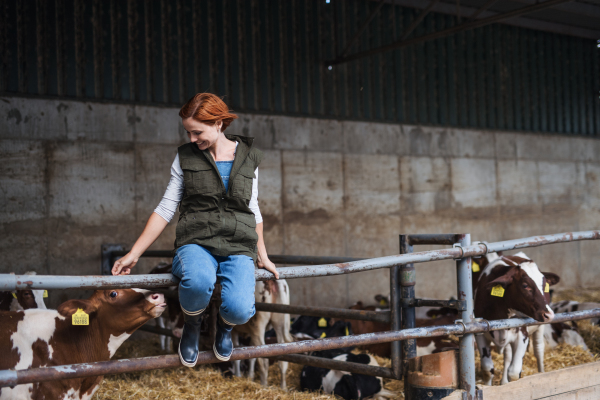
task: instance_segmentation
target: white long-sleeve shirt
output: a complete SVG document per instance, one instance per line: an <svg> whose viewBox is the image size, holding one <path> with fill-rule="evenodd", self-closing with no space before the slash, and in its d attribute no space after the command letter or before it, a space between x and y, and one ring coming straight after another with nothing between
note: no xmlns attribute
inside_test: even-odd
<svg viewBox="0 0 600 400"><path fill-rule="evenodd" d="M183 172L180 165L178 153L171 167L171 177L164 195L161 201L154 211L156 213L168 222L173 218L182 199L184 190L184 183ZM251 200L250 199L249 207L254 214L257 225L263 221L259 208L257 199L258 193L258 167L255 171L255 177L253 180Z"/></svg>

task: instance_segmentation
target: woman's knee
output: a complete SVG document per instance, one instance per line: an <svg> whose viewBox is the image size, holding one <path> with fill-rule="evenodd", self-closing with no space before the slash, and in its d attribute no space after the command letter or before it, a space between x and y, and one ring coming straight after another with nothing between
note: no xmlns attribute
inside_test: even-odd
<svg viewBox="0 0 600 400"><path fill-rule="evenodd" d="M221 303L220 313L223 319L230 324L235 325L242 325L249 321L255 313L255 307L254 302L247 302L235 301L229 302L225 300L227 299L222 299L222 305Z"/></svg>

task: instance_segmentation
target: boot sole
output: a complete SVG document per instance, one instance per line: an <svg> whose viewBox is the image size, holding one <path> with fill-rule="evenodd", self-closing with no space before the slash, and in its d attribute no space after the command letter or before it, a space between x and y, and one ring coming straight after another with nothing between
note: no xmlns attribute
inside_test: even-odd
<svg viewBox="0 0 600 400"><path fill-rule="evenodd" d="M229 361L231 354L228 356L223 356L219 354L216 348L215 344L213 344L213 350L216 357L218 359L223 362Z"/></svg>
<svg viewBox="0 0 600 400"><path fill-rule="evenodd" d="M194 367L197 363L198 356L197 358L196 356L196 360L192 363L185 361L182 356L180 352L180 345L178 348L178 354L181 362L184 366L189 367Z"/></svg>

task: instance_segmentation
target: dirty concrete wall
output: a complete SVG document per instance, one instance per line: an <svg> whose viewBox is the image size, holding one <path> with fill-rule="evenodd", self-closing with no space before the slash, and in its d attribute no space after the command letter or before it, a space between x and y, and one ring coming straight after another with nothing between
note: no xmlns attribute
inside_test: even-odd
<svg viewBox="0 0 600 400"><path fill-rule="evenodd" d="M399 233L471 232L473 240L492 241L576 230L600 228L600 141L578 137L402 125L244 114L230 127L228 132L253 136L266 156L260 168L259 203L264 217L267 248L271 254L330 255L374 257L398 253ZM177 146L186 140L175 108L12 97L0 98L0 271L21 273L31 269L44 274L98 274L100 270L100 247L102 243L123 243L131 246L164 192ZM290 280L293 304L347 306L358 300L370 302L374 294L389 292L387 269L345 276ZM561 274L561 287L600 287L599 244L592 241L543 247L526 251L545 269ZM447 298L455 293L455 267L451 261L417 265L417 296ZM172 249L175 225L173 221L152 249ZM53 306L76 292L50 294ZM157 260L142 260L138 272L147 271Z"/></svg>

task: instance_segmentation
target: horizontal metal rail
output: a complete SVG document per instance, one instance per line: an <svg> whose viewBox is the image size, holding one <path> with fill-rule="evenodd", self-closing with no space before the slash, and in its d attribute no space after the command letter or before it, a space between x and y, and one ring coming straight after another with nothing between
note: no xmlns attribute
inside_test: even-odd
<svg viewBox="0 0 600 400"><path fill-rule="evenodd" d="M308 256L286 255L269 255L269 259L273 262L279 264L291 264L314 265L340 263L363 260L363 258L342 257L326 256ZM143 257L171 258L175 255L173 250L149 250L140 255ZM129 253L125 250L114 250L110 252L110 257L113 259L117 257L122 257Z"/></svg>
<svg viewBox="0 0 600 400"><path fill-rule="evenodd" d="M600 231L571 232L518 239L486 244L478 244L464 247L411 253L342 263L308 266L289 267L279 269L280 279L288 279L311 277L339 275L367 271L400 265L477 256L492 252L541 246L556 243L561 243L584 240L600 240ZM70 289L151 288L170 286L178 284L178 280L170 274L116 276L60 276L0 274L0 290L45 289ZM261 281L274 279L273 274L261 268L255 272L256 279Z"/></svg>
<svg viewBox="0 0 600 400"><path fill-rule="evenodd" d="M138 329L141 331L158 334L175 338L177 337L172 333L172 330L164 328L148 325L143 325Z"/></svg>
<svg viewBox="0 0 600 400"><path fill-rule="evenodd" d="M294 306L281 304L263 303L256 303L256 310L259 311L280 313L295 314L310 316L321 317L371 321L385 323L390 323L390 311L377 311L357 310L322 307Z"/></svg>
<svg viewBox="0 0 600 400"><path fill-rule="evenodd" d="M420 299L417 298L413 299L402 299L402 307L443 307L456 309L462 312L465 308L465 305L463 301L455 300L440 300Z"/></svg>
<svg viewBox="0 0 600 400"><path fill-rule="evenodd" d="M522 319L515 318L502 320L488 321L479 320L470 323L416 328L397 331L380 332L286 343L248 347L235 348L231 356L231 361L252 358L265 358L290 354L333 349L360 345L381 343L425 337L437 337L449 335L461 335L467 333L476 333L545 324L530 318ZM19 384L86 377L167 368L175 368L181 366L179 355L170 355L66 365L22 370L0 370L0 387L13 387ZM590 310L556 314L552 323L586 319L600 317L600 309ZM214 363L219 362L212 351L199 352L198 364Z"/></svg>
<svg viewBox="0 0 600 400"><path fill-rule="evenodd" d="M286 361L298 364L307 365L320 368L334 369L340 371L345 371L353 373L381 377L391 379L396 379L391 368L388 368L357 363L318 357L295 354L287 354L289 355L276 356L271 358L280 361Z"/></svg>

